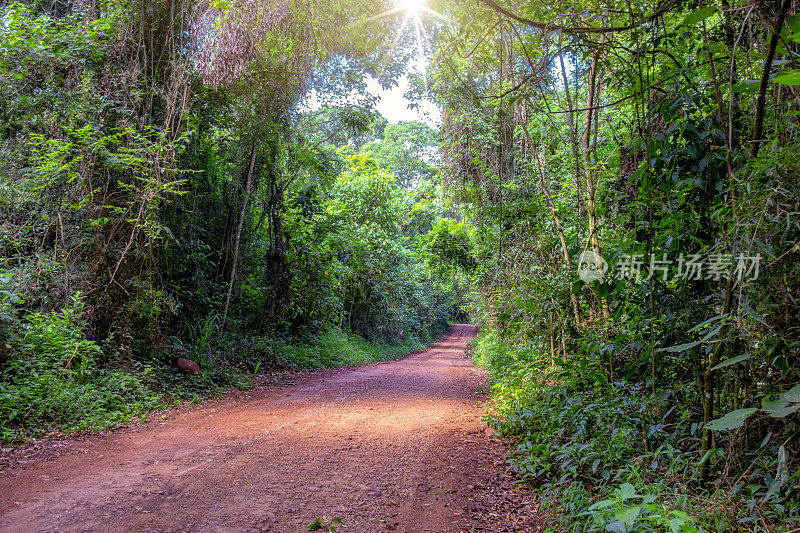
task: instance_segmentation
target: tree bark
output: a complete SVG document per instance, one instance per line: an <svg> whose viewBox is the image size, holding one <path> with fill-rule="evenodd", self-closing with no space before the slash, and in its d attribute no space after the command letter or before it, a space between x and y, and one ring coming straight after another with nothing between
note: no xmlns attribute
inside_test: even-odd
<svg viewBox="0 0 800 533"><path fill-rule="evenodd" d="M760 149L765 109L766 93L771 69L776 49L780 39L780 35L791 1L792 0L783 0L779 13L773 22L772 32L762 73L756 105L755 123L752 142L751 158L757 157Z"/></svg>
<svg viewBox="0 0 800 533"><path fill-rule="evenodd" d="M586 204L589 230L588 243L595 255L597 269L603 268L600 258L601 250L599 241L596 211L596 197L597 187L591 164L590 142L592 137L592 124L595 120L595 107L599 99L600 89L597 82L600 54L600 50L595 50L593 53L588 82L585 126L581 141L581 146L583 154L584 168L587 190ZM605 319L610 321L610 313L606 299L598 297L601 303L601 308ZM603 44L606 36L600 35L599 46Z"/></svg>
<svg viewBox="0 0 800 533"><path fill-rule="evenodd" d="M572 147L573 157L575 164L575 182L579 211L583 216L585 209L581 181L581 171L580 167L581 163L580 144L578 140L578 134L575 123L573 102L563 59L563 55L559 54L559 58L562 77L565 89L565 94L569 111L566 116L567 123L570 130L570 142Z"/></svg>
<svg viewBox="0 0 800 533"><path fill-rule="evenodd" d="M253 176L256 158L256 149L254 145L251 150L249 166L247 173L244 197L234 241L234 246L233 259L230 277L223 310L222 327L224 329L227 316L234 283L237 273L237 269L241 235L243 224L246 214L253 181Z"/></svg>

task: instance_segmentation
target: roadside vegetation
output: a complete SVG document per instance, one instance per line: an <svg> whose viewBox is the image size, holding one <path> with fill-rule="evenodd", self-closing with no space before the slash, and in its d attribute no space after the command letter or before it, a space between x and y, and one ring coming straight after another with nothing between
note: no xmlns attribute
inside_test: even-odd
<svg viewBox="0 0 800 533"><path fill-rule="evenodd" d="M0 437L7 444L55 432L105 428L177 399L197 399L228 387L246 387L261 370L358 364L398 356L426 345L453 322L473 320L482 330L473 347L475 360L490 371L494 391L490 423L514 444L509 464L522 481L535 487L556 531L800 531L800 366L800 142L800 16L796 0L663 2L407 2L394 6L360 0L307 4L278 1L118 0L3 2L0 14ZM375 97L365 90L367 73L386 86L407 74L411 98L439 105L441 128L410 121L390 124L374 111ZM195 375L177 369L179 358L198 364ZM423 54L426 71L409 69Z"/></svg>
<svg viewBox="0 0 800 533"><path fill-rule="evenodd" d="M800 188L797 97L800 18L796 2L676 2L551 4L484 1L481 8L448 11L462 29L436 41L436 93L444 110L442 174L445 188L463 209L475 265L472 315L482 328L473 357L492 372L494 397L490 423L514 443L510 465L523 481L536 487L558 531L795 531L800 528L799 361Z"/></svg>
<svg viewBox="0 0 800 533"><path fill-rule="evenodd" d="M361 20L361 4L317 6L314 11L277 3L107 0L99 2L5 2L0 9L0 320L0 438L6 444L51 434L109 427L176 400L197 399L231 387L248 387L255 372L287 368L306 369L365 363L400 356L431 343L457 314L464 292L434 277L427 260L429 235L436 222L451 215L449 204L442 199L433 161L439 134L424 123L389 124L356 95L351 102L331 103L338 94L349 94L376 65L364 35L350 34L348 21ZM184 373L176 365L180 358L195 362L200 372ZM303 99L316 89L320 105L310 110ZM344 53L351 58L345 66L335 64Z"/></svg>

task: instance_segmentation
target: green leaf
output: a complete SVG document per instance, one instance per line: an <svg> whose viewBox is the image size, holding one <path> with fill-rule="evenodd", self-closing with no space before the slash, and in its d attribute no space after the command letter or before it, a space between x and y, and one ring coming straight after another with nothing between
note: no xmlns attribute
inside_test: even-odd
<svg viewBox="0 0 800 533"><path fill-rule="evenodd" d="M707 19L713 15L717 12L717 7L706 7L694 11L686 16L680 24L679 26L688 26L696 24L701 22Z"/></svg>
<svg viewBox="0 0 800 533"><path fill-rule="evenodd" d="M735 93L754 94L758 93L760 84L759 80L746 80L741 82L737 83L732 86L732 91Z"/></svg>
<svg viewBox="0 0 800 533"><path fill-rule="evenodd" d="M680 531L680 527L684 525L684 521L682 519L678 518L674 518L669 520L670 529L672 533L679 533Z"/></svg>
<svg viewBox="0 0 800 533"><path fill-rule="evenodd" d="M723 430L725 431L737 429L743 425L747 418L753 414L758 410L755 408L747 408L733 411L728 413L721 418L710 421L705 427L712 430Z"/></svg>
<svg viewBox="0 0 800 533"><path fill-rule="evenodd" d="M590 506L589 509L590 510L602 509L614 504L616 500L602 500Z"/></svg>
<svg viewBox="0 0 800 533"><path fill-rule="evenodd" d="M764 497L764 499L768 499L779 491L789 481L788 460L788 453L783 445L779 447L778 454L778 463L776 476L771 484L767 493Z"/></svg>
<svg viewBox="0 0 800 533"><path fill-rule="evenodd" d="M787 20L786 23L789 29L794 33L800 33L800 14L797 14Z"/></svg>
<svg viewBox="0 0 800 533"><path fill-rule="evenodd" d="M794 412L798 411L800 408L800 403L795 403L791 404L781 400L765 404L764 409L770 417L777 418L783 418Z"/></svg>
<svg viewBox="0 0 800 533"><path fill-rule="evenodd" d="M760 315L746 303L742 302L741 306L744 311L752 318L763 325L771 329L770 327Z"/></svg>
<svg viewBox="0 0 800 533"><path fill-rule="evenodd" d="M691 328L688 332L689 333L697 331L714 322L719 320L726 319L729 315L729 313L724 313L726 314L719 315L711 318Z"/></svg>
<svg viewBox="0 0 800 533"><path fill-rule="evenodd" d="M780 396L790 402L800 402L800 383L788 391L785 392Z"/></svg>
<svg viewBox="0 0 800 533"><path fill-rule="evenodd" d="M626 533L630 530L625 523L621 521L617 520L610 523L606 526L606 531L613 533Z"/></svg>
<svg viewBox="0 0 800 533"><path fill-rule="evenodd" d="M779 84L791 86L795 86L800 85L800 69L786 69L778 75L773 78L773 81Z"/></svg>
<svg viewBox="0 0 800 533"><path fill-rule="evenodd" d="M639 516L641 511L641 506L636 506L629 508L616 512L614 515L615 518L629 526L632 526Z"/></svg>
<svg viewBox="0 0 800 533"><path fill-rule="evenodd" d="M778 466L776 476L776 480L780 481L782 485L788 484L789 480L788 457L788 453L783 445L781 445L778 451Z"/></svg>
<svg viewBox="0 0 800 533"><path fill-rule="evenodd" d="M712 338L717 336L721 330L725 323L721 323L715 328L706 334L700 341L701 342L705 342Z"/></svg>
<svg viewBox="0 0 800 533"><path fill-rule="evenodd" d="M628 483L623 483L616 492L617 495L624 500L637 497L635 488L632 484Z"/></svg>
<svg viewBox="0 0 800 533"><path fill-rule="evenodd" d="M746 360L750 358L750 355L742 355L737 357L731 358L711 368L711 370L717 370L729 366L733 365Z"/></svg>
<svg viewBox="0 0 800 533"><path fill-rule="evenodd" d="M688 343L669 347L659 349L659 351L663 351L673 353L680 352L684 352L702 343L702 341L696 341Z"/></svg>
<svg viewBox="0 0 800 533"><path fill-rule="evenodd" d="M319 518L317 519L307 526L307 531L316 531L322 528L322 523L320 519Z"/></svg>
<svg viewBox="0 0 800 533"><path fill-rule="evenodd" d="M685 512L680 510L673 510L672 509L671 514L685 521L695 521L695 519L693 518Z"/></svg>

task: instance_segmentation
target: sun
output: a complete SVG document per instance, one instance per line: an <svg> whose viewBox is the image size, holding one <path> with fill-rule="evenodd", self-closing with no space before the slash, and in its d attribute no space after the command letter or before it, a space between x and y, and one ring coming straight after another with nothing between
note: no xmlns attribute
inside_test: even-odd
<svg viewBox="0 0 800 533"><path fill-rule="evenodd" d="M425 51L425 47L427 36L423 22L423 16L428 14L433 16L442 17L439 13L428 7L429 0L394 0L394 7L378 15L370 18L373 20L401 13L403 14L403 19L397 31L395 39L395 47L406 32L409 22L413 23L413 35L416 46L417 58L419 65L421 66L424 83L427 91L427 73L424 65Z"/></svg>
<svg viewBox="0 0 800 533"><path fill-rule="evenodd" d="M397 7L401 10L406 12L408 16L415 17L419 16L421 12L428 11L427 5L427 0L400 0Z"/></svg>
<svg viewBox="0 0 800 533"><path fill-rule="evenodd" d="M394 0L394 7L372 18L372 20L385 17L400 13L403 13L403 19L397 33L395 43L401 38L408 26L409 22L413 22L417 46L420 49L424 48L424 38L426 35L423 23L423 16L427 14L441 17L441 15L428 6L429 0Z"/></svg>

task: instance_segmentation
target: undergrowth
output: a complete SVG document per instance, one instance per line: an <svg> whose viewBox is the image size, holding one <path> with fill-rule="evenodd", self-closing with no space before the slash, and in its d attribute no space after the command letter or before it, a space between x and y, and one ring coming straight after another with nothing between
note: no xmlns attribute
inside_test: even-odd
<svg viewBox="0 0 800 533"><path fill-rule="evenodd" d="M286 339L277 337L265 337L253 340L253 346L256 361L262 360L275 365L305 370L309 370L349 365L360 365L394 359L425 347L427 344L415 336L409 336L401 341L392 342L384 341L371 342L356 334L337 329L329 329L318 336L299 340Z"/></svg>
<svg viewBox="0 0 800 533"><path fill-rule="evenodd" d="M100 430L126 423L149 412L187 401L198 403L204 398L234 388L244 389L254 385L257 372L278 368L309 370L347 365L358 365L393 359L425 347L430 338L422 340L415 336L392 342L370 342L357 335L331 329L315 337L296 339L270 337L234 339L221 332L215 317L189 329L185 342L175 338L138 358L124 357L86 337L85 307L79 295L66 308L48 313L32 313L19 320L8 314L3 315L6 340L0 353L0 441L4 444L23 443L31 439ZM174 365L178 356L190 358L199 364L200 373L188 376Z"/></svg>
<svg viewBox="0 0 800 533"><path fill-rule="evenodd" d="M655 395L642 383L617 381L607 385L589 384L565 362L558 364L534 350L511 347L491 331L482 333L473 344L475 362L491 372L493 400L489 423L503 436L512 438L515 444L508 463L520 480L535 487L546 503L563 517L561 524L551 524L551 531L593 532L598 531L630 532L635 531L782 531L800 527L800 472L794 471L786 483L776 484L781 443L767 435L742 471L722 470L716 483L706 487L696 482L700 459L700 429L696 414L678 407L681 390L663 389ZM719 449L708 460L723 466L725 450Z"/></svg>

